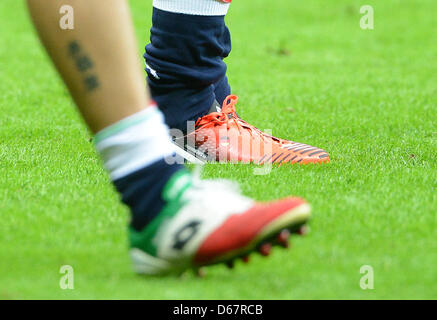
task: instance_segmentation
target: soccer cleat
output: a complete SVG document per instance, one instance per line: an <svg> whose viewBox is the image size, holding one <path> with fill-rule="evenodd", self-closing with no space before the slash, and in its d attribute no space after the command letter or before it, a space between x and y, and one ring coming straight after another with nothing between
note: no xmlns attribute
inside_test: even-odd
<svg viewBox="0 0 437 320"><path fill-rule="evenodd" d="M230 268L234 268L234 261L239 258L248 263L250 253L258 251L262 255L269 255L273 245L286 246L290 233L296 233L310 218L310 207L304 200L297 198L290 198L267 203L258 203L241 195L235 184L225 180L200 180L193 178L187 171L180 171L171 178L164 189L163 196L167 203L163 210L145 229L139 232L130 228L130 253L135 271L140 274L153 275L179 274L188 269L198 270L203 266L224 263Z"/></svg>
<svg viewBox="0 0 437 320"><path fill-rule="evenodd" d="M261 164L272 163L280 165L286 163L314 163L329 162L329 156L327 152L319 148L274 137L265 133L241 119L236 112L235 106L238 100L237 96L229 95L224 102L222 108L217 104L213 105L209 113L197 120L193 131L183 137L174 138L175 144L179 147L177 153L190 162L196 163L215 162L236 162Z"/></svg>

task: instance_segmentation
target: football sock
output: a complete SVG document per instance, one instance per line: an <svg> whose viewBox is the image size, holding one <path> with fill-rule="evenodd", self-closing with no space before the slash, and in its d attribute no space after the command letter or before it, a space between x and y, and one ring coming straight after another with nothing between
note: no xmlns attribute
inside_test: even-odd
<svg viewBox="0 0 437 320"><path fill-rule="evenodd" d="M230 94L230 88L226 76L226 65L223 60L230 53L231 47L230 33L223 20L230 4L214 0L154 0L153 19L153 25L151 29L151 43L146 46L145 58L148 75L148 82L154 99L160 107L170 128L176 128L185 132L187 128L186 120L194 120L206 114L216 99L221 104L225 97Z"/></svg>
<svg viewBox="0 0 437 320"><path fill-rule="evenodd" d="M169 163L174 162L174 147L172 143L162 114L156 106L151 106L112 125L97 133L95 139L96 148L100 154L104 164L110 175L116 188L121 195L124 203L129 206L132 214L131 227L138 231L142 229L161 211L165 204L162 194L163 188L172 175L180 170L184 170L182 165Z"/></svg>

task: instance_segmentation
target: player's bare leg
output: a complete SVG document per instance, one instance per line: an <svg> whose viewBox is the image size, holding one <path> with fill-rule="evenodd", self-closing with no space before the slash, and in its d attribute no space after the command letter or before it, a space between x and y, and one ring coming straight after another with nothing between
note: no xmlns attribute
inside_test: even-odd
<svg viewBox="0 0 437 320"><path fill-rule="evenodd" d="M28 4L34 23L42 41L68 88L89 127L95 133L108 126L147 107L151 102L147 91L140 61L137 52L137 45L131 21L129 7L126 1L114 0L66 0L61 2L54 0L28 0ZM74 30L64 30L60 28L59 23L61 16L59 12L61 5L70 5L74 10Z"/></svg>
<svg viewBox="0 0 437 320"><path fill-rule="evenodd" d="M59 0L28 0L30 10L41 38L58 70L68 87L86 122L95 134L96 147L124 203L130 207L132 218L129 230L131 248L130 252L136 272L148 274L167 274L221 262L232 264L233 259L246 256L257 249L262 255L269 255L272 243L286 247L290 233L298 233L309 218L310 208L302 199L293 198L262 204L240 195L238 189L227 181L201 181L195 178L180 165L168 163L174 151L162 114L149 100L138 61L134 34L126 0L72 0L62 2L74 7L75 21L75 30L62 30L59 26Z"/></svg>

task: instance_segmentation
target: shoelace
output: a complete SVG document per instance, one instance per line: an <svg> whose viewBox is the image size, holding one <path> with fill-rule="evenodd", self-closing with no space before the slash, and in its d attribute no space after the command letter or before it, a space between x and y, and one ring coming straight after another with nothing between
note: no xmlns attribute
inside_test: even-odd
<svg viewBox="0 0 437 320"><path fill-rule="evenodd" d="M238 97L235 95L228 95L224 101L221 112L214 112L207 115L197 120L195 124L195 127L207 128L213 126L226 124L227 129L229 129L231 120L235 124L241 134L244 129L248 130L252 138L254 132L260 136L263 141L268 138L278 143L281 143L280 140L270 135L263 132L259 129L251 125L239 117L236 112L235 106L238 101ZM206 122L206 124L202 125L203 122Z"/></svg>
<svg viewBox="0 0 437 320"><path fill-rule="evenodd" d="M198 127L207 128L213 126L226 124L227 129L229 129L231 121L236 125L241 135L243 128L239 122L237 121L238 117L235 111L235 105L238 101L238 97L234 95L230 95L224 100L221 112L213 112L203 117L198 119L195 124L196 129Z"/></svg>

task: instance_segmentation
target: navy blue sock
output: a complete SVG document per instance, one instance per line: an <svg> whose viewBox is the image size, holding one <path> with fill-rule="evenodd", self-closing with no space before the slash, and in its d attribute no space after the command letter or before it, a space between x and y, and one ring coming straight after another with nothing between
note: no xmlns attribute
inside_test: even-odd
<svg viewBox="0 0 437 320"><path fill-rule="evenodd" d="M227 96L231 94L231 89L226 76L225 75L222 79L217 82L214 86L214 91L217 102L221 105L223 104L223 102Z"/></svg>
<svg viewBox="0 0 437 320"><path fill-rule="evenodd" d="M165 185L172 175L184 167L177 164L170 165L163 159L146 167L115 181L114 184L119 193L122 195L122 201L130 208L132 216L131 225L135 230L140 231L158 215L166 204L162 197L162 192Z"/></svg>
<svg viewBox="0 0 437 320"><path fill-rule="evenodd" d="M231 51L230 33L224 22L224 16L201 16L172 13L153 8L153 26L151 30L151 43L146 46L146 52L144 56L146 60L149 84L153 98L158 104L165 116L166 121L170 128L177 128L186 132L186 120L194 120L206 114L215 100L222 102L226 96L230 94L230 88L226 76L226 65L223 60Z"/></svg>

